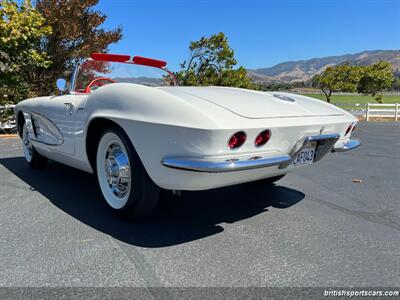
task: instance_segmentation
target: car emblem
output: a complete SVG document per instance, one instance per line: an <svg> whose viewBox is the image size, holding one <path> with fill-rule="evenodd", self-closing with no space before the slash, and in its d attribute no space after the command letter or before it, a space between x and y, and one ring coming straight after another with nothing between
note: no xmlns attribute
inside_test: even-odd
<svg viewBox="0 0 400 300"><path fill-rule="evenodd" d="M284 95L278 94L273 94L273 96L281 100L287 101L290 102L295 102L296 100L290 97Z"/></svg>
<svg viewBox="0 0 400 300"><path fill-rule="evenodd" d="M73 104L71 103L64 103L65 107L65 110L70 114L68 115L72 115L74 108Z"/></svg>

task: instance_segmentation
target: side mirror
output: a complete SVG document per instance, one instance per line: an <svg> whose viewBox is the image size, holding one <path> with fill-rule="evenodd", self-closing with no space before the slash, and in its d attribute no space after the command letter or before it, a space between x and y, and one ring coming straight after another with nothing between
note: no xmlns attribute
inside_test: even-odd
<svg viewBox="0 0 400 300"><path fill-rule="evenodd" d="M57 78L56 85L58 89L61 93L61 94L65 92L67 89L67 81L63 78L59 78L58 80Z"/></svg>

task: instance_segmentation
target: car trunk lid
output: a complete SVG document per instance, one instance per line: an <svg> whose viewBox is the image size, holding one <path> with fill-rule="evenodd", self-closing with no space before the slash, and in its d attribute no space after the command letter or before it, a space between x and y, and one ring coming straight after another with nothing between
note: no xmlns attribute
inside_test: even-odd
<svg viewBox="0 0 400 300"><path fill-rule="evenodd" d="M224 108L236 114L246 118L256 119L263 118L299 117L343 115L343 112L335 107L318 100L314 100L303 96L283 93L265 92L234 88L220 87L165 87L160 89L178 96L184 98L185 94L207 101ZM278 95L285 96L291 98L285 100L285 97L276 96Z"/></svg>

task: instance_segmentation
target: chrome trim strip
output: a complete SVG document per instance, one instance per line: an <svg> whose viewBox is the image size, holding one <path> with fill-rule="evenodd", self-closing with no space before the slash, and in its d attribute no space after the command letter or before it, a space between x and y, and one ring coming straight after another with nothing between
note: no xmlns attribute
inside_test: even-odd
<svg viewBox="0 0 400 300"><path fill-rule="evenodd" d="M56 147L62 145L60 144L55 144L42 141L41 141L37 139L31 139L32 141L48 146L52 146Z"/></svg>
<svg viewBox="0 0 400 300"><path fill-rule="evenodd" d="M291 102L296 102L296 100L295 99L284 95L278 94L273 94L273 97L277 98L284 101Z"/></svg>
<svg viewBox="0 0 400 300"><path fill-rule="evenodd" d="M361 144L362 143L358 140L351 140L346 143L338 147L334 147L332 151L333 152L342 152L352 150L360 146Z"/></svg>
<svg viewBox="0 0 400 300"><path fill-rule="evenodd" d="M279 166L280 169L286 168L301 150L310 142L317 142L318 144L314 160L315 162L321 159L324 155L330 151L339 138L340 134L330 134L328 135L308 136L301 139L296 144L290 154L276 157L241 160L235 157L222 161L209 161L197 159L179 158L166 158L161 161L161 164L167 167L176 169L194 171L199 172L218 173L238 171L254 169L275 166Z"/></svg>
<svg viewBox="0 0 400 300"><path fill-rule="evenodd" d="M36 133L34 129L34 125L32 119L32 113L23 111L22 110L27 130L29 135L35 139L36 139Z"/></svg>
<svg viewBox="0 0 400 300"><path fill-rule="evenodd" d="M76 63L72 76L72 79L70 83L69 90L70 93L74 91L75 91L76 80L77 78L79 68L81 64L79 61L78 63Z"/></svg>
<svg viewBox="0 0 400 300"><path fill-rule="evenodd" d="M170 159L166 158L161 162L164 166L176 169L195 171L199 172L218 173L237 171L253 169L273 166L280 165L285 162L290 161L291 157L287 155L283 156L270 158L265 158L249 160L228 160L220 162L214 161L205 161L185 159Z"/></svg>

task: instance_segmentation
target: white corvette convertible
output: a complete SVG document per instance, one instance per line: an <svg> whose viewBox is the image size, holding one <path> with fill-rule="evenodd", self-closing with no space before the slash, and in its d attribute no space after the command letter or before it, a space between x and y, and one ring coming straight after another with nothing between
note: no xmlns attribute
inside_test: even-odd
<svg viewBox="0 0 400 300"><path fill-rule="evenodd" d="M63 95L34 98L20 102L14 110L26 160L34 168L41 168L50 159L97 175L101 191L107 203L119 215L133 219L148 215L154 209L161 188L171 190L202 190L259 180L270 183L276 181L295 168L313 164L321 159L329 152L347 151L357 147L360 143L349 138L357 120L348 113L332 105L304 96L275 92L266 92L224 87L179 87L173 74L165 68L167 62L135 56L95 53L86 61L77 65L69 84L62 78L56 82Z"/></svg>

